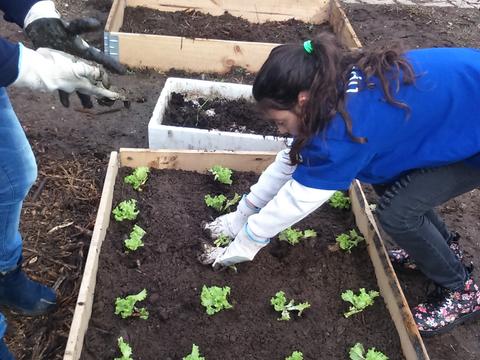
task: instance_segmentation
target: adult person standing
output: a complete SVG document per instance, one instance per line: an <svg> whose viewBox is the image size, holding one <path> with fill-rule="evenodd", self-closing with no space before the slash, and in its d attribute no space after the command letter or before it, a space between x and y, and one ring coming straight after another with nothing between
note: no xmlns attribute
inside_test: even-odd
<svg viewBox="0 0 480 360"><path fill-rule="evenodd" d="M83 32L97 30L100 26L99 22L93 19L81 19L67 23L61 19L53 1L25 0L0 0L0 8L4 13L5 20L15 23L23 28L37 50L30 49L19 43L12 43L0 37L0 305L5 306L20 314L31 316L42 315L55 309L57 302L55 291L51 288L29 279L21 269L22 255L22 238L19 231L19 225L22 203L37 176L37 166L31 147L10 102L5 88L9 86L24 87L43 92L59 90L61 103L65 106L69 106L69 94L76 92L83 106L90 109L93 105L91 96L97 98L100 103L112 103L117 100L125 100L123 96L109 89L108 77L102 66L90 64L80 58L103 65L109 70L120 74L125 72L123 66L97 49L88 45L79 35ZM3 339L6 328L6 318L0 312L0 360L14 360Z"/></svg>

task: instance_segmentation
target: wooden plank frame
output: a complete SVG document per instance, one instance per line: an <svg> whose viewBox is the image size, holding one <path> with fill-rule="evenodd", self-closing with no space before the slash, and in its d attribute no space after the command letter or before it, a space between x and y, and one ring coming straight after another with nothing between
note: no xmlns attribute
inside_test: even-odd
<svg viewBox="0 0 480 360"><path fill-rule="evenodd" d="M272 152L211 152L192 150L179 150L121 149L119 153L115 152L111 153L101 199L77 302L63 360L78 360L81 355L85 333L91 316L98 264L102 244L109 225L115 181L119 167L130 167L147 166L158 169L179 169L195 171L205 173L213 164L221 164L237 171L252 171L260 173L274 160L276 153ZM399 335L404 356L408 360L429 360L429 358L387 254L384 244L360 183L354 180L349 192L357 225L367 241L369 255L373 264L379 288Z"/></svg>
<svg viewBox="0 0 480 360"><path fill-rule="evenodd" d="M136 34L120 32L126 7L143 6L163 11L173 11L193 9L214 15L220 15L227 10L233 15L243 17L252 22L263 22L269 20L286 20L293 17L306 22L320 23L328 21L344 45L353 48L360 48L361 44L343 10L337 0L299 0L294 2L289 0L240 1L236 0L114 0L105 28L104 39L104 51L122 63L134 67L151 67L163 72L173 68L193 72L227 73L234 65L244 68L251 72L257 72L266 59L271 50L279 44L228 40L220 40L199 38L195 39L175 36Z"/></svg>

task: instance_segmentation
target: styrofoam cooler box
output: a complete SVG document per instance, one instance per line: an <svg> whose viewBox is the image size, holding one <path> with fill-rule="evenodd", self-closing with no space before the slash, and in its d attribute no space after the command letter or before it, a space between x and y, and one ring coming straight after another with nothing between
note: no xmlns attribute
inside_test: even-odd
<svg viewBox="0 0 480 360"><path fill-rule="evenodd" d="M180 149L203 150L250 151L278 151L286 147L285 138L281 137L239 133L174 126L168 126L162 124L165 111L173 92L184 94L189 99L211 96L228 99L237 99L244 98L253 102L252 85L219 82L180 78L168 78L162 90L148 125L149 149Z"/></svg>

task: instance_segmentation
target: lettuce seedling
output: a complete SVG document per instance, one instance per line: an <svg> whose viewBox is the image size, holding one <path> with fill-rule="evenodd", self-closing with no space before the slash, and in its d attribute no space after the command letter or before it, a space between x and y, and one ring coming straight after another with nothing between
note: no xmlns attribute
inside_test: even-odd
<svg viewBox="0 0 480 360"><path fill-rule="evenodd" d="M288 304L285 295L284 291L278 291L275 296L271 298L271 304L277 312L281 312L281 318L276 320L281 320L286 321L290 320L290 311L298 311L298 316L302 316L301 315L303 311L311 306L308 302L302 303L295 305L293 298Z"/></svg>
<svg viewBox="0 0 480 360"><path fill-rule="evenodd" d="M124 182L131 185L135 190L142 191L141 186L143 186L146 182L148 178L149 168L147 167L137 167L132 173L132 174L127 176L124 178Z"/></svg>
<svg viewBox="0 0 480 360"><path fill-rule="evenodd" d="M149 313L145 308L138 308L134 305L138 302L146 299L147 293L146 289L144 289L136 295L129 295L124 298L117 297L115 304L115 314L120 315L123 319L132 316L137 316L144 320L148 319Z"/></svg>
<svg viewBox="0 0 480 360"><path fill-rule="evenodd" d="M228 236L224 234L222 234L214 240L214 245L218 247L221 247L226 246L231 242L231 238Z"/></svg>
<svg viewBox="0 0 480 360"><path fill-rule="evenodd" d="M236 193L235 193L234 197L230 200L228 199L222 194L216 196L212 196L208 194L204 196L204 200L207 206L214 208L216 211L221 212L225 212L232 206L239 202L241 198L241 196Z"/></svg>
<svg viewBox="0 0 480 360"><path fill-rule="evenodd" d="M331 197L329 200L329 204L334 208L345 209L349 209L351 204L351 201L349 197L344 195L344 193L340 191L336 191Z"/></svg>
<svg viewBox="0 0 480 360"><path fill-rule="evenodd" d="M143 247L144 245L143 241L142 240L143 237L146 233L147 232L137 225L134 225L132 232L130 234L129 238L124 241L124 245L128 250L133 251L137 250L139 247Z"/></svg>
<svg viewBox="0 0 480 360"><path fill-rule="evenodd" d="M295 351L289 356L284 360L303 360L303 353L298 351Z"/></svg>
<svg viewBox="0 0 480 360"><path fill-rule="evenodd" d="M367 293L365 288L360 288L360 291L358 295L355 295L352 290L348 290L341 294L341 298L345 301L349 302L353 305L350 307L348 312L344 313L344 316L347 318L352 315L358 313L362 311L367 307L373 305L375 298L379 296L379 292L371 290Z"/></svg>
<svg viewBox="0 0 480 360"><path fill-rule="evenodd" d="M313 230L312 229L308 229L303 232L297 229L294 229L290 227L281 232L278 237L280 241L286 241L292 245L295 245L299 243L301 239L305 239L311 237L316 237L317 233Z"/></svg>
<svg viewBox="0 0 480 360"><path fill-rule="evenodd" d="M360 235L353 229L351 230L350 230L348 234L344 233L343 233L336 237L336 241L340 249L341 249L349 253L351 253L351 249L357 246L360 242L364 241L364 238Z"/></svg>
<svg viewBox="0 0 480 360"><path fill-rule="evenodd" d="M139 212L136 207L136 200L134 199L129 199L131 200L126 200L121 202L117 206L112 212L116 221L131 220L135 220Z"/></svg>
<svg viewBox="0 0 480 360"><path fill-rule="evenodd" d="M389 358L381 352L377 351L373 348L369 349L365 355L365 350L362 344L361 343L357 343L351 348L350 349L349 354L350 360L388 360Z"/></svg>
<svg viewBox="0 0 480 360"><path fill-rule="evenodd" d="M183 360L205 360L205 358L200 356L199 348L197 345L193 344L192 346L192 350L191 354L190 354L185 357L183 357Z"/></svg>
<svg viewBox="0 0 480 360"><path fill-rule="evenodd" d="M231 185L232 183L232 178L231 180L232 173L233 173L231 169L227 168L225 168L219 165L215 165L215 166L208 170L214 175L214 179L222 183L227 185Z"/></svg>
<svg viewBox="0 0 480 360"><path fill-rule="evenodd" d="M201 296L201 304L206 307L206 311L208 315L212 315L224 309L232 308L232 305L228 302L227 297L230 293L230 287L226 286L222 288L217 286L207 287L205 284L202 289Z"/></svg>
<svg viewBox="0 0 480 360"><path fill-rule="evenodd" d="M119 337L117 341L118 341L118 345L122 356L120 358L116 358L113 360L133 360L133 358L131 357L133 353L132 349L130 345L124 341L123 337Z"/></svg>
<svg viewBox="0 0 480 360"><path fill-rule="evenodd" d="M222 194L215 196L211 196L210 194L206 194L208 195L205 195L204 200L207 206L211 207L216 210L216 211L221 212L224 204L227 199L223 194Z"/></svg>

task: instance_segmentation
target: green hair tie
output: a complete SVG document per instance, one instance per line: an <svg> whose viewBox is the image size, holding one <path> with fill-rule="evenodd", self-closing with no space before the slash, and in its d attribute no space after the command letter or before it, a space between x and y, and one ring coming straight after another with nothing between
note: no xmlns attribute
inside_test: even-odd
<svg viewBox="0 0 480 360"><path fill-rule="evenodd" d="M313 46L311 40L308 40L304 42L303 45L305 52L309 54L312 54L314 49L313 50Z"/></svg>

